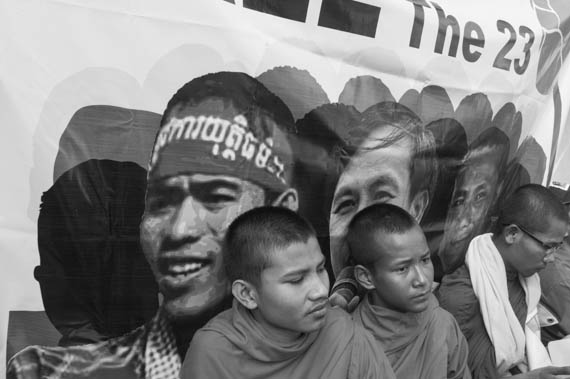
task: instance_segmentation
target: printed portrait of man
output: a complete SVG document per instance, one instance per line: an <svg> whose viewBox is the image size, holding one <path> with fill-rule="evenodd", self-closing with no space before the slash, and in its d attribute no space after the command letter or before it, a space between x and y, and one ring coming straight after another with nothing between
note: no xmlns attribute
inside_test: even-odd
<svg viewBox="0 0 570 379"><path fill-rule="evenodd" d="M439 253L445 273L452 272L463 264L466 251L472 238L489 230L492 214L502 190L505 171L507 166L509 147L509 139L503 132L493 127L485 130L471 145L468 152L463 161L457 175L451 200L447 214L444 229L444 235L440 246Z"/></svg>
<svg viewBox="0 0 570 379"><path fill-rule="evenodd" d="M350 128L343 163L343 169L335 189L330 214L330 223L329 228L332 265L335 276L350 262L345 242L348 224L354 215L360 210L374 203L390 203L408 210L417 220L421 219L428 206L437 176L437 165L434 139L431 133L425 129L420 119L408 108L395 102L381 102L366 109L357 123Z"/></svg>
<svg viewBox="0 0 570 379"><path fill-rule="evenodd" d="M182 360L194 332L213 316L231 305L230 287L225 277L221 257L221 244L227 228L236 217L247 210L264 205L284 206L297 211L297 191L290 186L293 159L288 134L294 130L294 120L287 106L255 79L245 73L219 72L197 78L184 85L170 100L164 112L149 162L144 214L140 226L140 238L142 249L157 283L161 297L161 304L155 317L145 325L125 335L97 344L56 348L32 346L20 352L8 364L8 377L31 378L54 373L93 377L178 378Z"/></svg>
<svg viewBox="0 0 570 379"><path fill-rule="evenodd" d="M287 139L288 128L294 124L286 106L259 83L243 74L221 73L205 77L184 87L171 99L163 116L161 131L158 135L150 165L145 211L141 225L141 241L144 253L151 266L164 299L163 304L168 313L176 319L201 316L205 310L218 308L229 293L223 272L220 251L226 228L240 214L250 209L264 205L281 205L297 210L297 193L288 184L292 155Z"/></svg>

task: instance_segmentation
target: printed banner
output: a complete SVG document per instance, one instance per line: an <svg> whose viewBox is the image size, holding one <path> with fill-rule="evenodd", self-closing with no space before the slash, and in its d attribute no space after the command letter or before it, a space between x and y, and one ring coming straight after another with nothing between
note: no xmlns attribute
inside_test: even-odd
<svg viewBox="0 0 570 379"><path fill-rule="evenodd" d="M297 211L315 226L332 285L350 261L345 239L348 224L356 212L375 202L389 202L403 207L421 223L431 250L437 279L461 265L470 239L491 229L503 198L525 183L570 184L570 70L568 65L570 10L564 0L496 1L407 0L325 0L147 1L7 0L0 2L0 116L4 146L0 165L4 174L0 221L2 292L0 324L1 355L0 372L15 353L30 345L69 346L106 340L129 332L153 319L161 303L170 317L194 324L228 306L229 295L219 251L227 227L241 212L263 205L280 205Z"/></svg>

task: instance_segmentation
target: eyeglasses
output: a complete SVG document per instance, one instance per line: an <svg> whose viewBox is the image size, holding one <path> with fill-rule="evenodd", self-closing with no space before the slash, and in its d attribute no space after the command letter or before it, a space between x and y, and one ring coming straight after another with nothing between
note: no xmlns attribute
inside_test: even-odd
<svg viewBox="0 0 570 379"><path fill-rule="evenodd" d="M541 240L520 225L517 225L518 228L522 230L522 231L541 245L546 251L553 250L557 250L562 247L564 241L551 243L546 243Z"/></svg>

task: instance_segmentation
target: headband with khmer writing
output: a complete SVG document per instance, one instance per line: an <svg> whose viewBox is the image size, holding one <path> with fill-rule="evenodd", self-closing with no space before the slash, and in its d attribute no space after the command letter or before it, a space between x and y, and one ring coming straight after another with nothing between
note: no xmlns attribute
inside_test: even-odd
<svg viewBox="0 0 570 379"><path fill-rule="evenodd" d="M149 180L153 180L185 173L199 173L225 175L246 179L264 188L279 192L289 188L293 159L287 135L293 130L294 126L292 115L284 103L255 79L243 73L221 72L200 77L186 84L170 101L163 117L161 128L156 138L149 166Z"/></svg>

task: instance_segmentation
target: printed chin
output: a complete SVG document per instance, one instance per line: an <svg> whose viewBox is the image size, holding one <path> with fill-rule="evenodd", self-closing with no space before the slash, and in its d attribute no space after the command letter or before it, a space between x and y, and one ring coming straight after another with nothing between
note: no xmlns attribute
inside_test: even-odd
<svg viewBox="0 0 570 379"><path fill-rule="evenodd" d="M454 244L463 244L468 242L472 239L473 233L473 228L469 228L467 229L462 229L452 234L452 239L451 243Z"/></svg>
<svg viewBox="0 0 570 379"><path fill-rule="evenodd" d="M454 256L459 255L465 252L472 238L470 234L459 239L458 238L451 241L450 242L447 249L449 254Z"/></svg>
<svg viewBox="0 0 570 379"><path fill-rule="evenodd" d="M164 301L164 307L168 314L175 319L192 318L196 318L220 305L226 297L223 291L217 291L209 285L209 290L196 289L191 293L184 294L177 296L170 297L165 296Z"/></svg>

